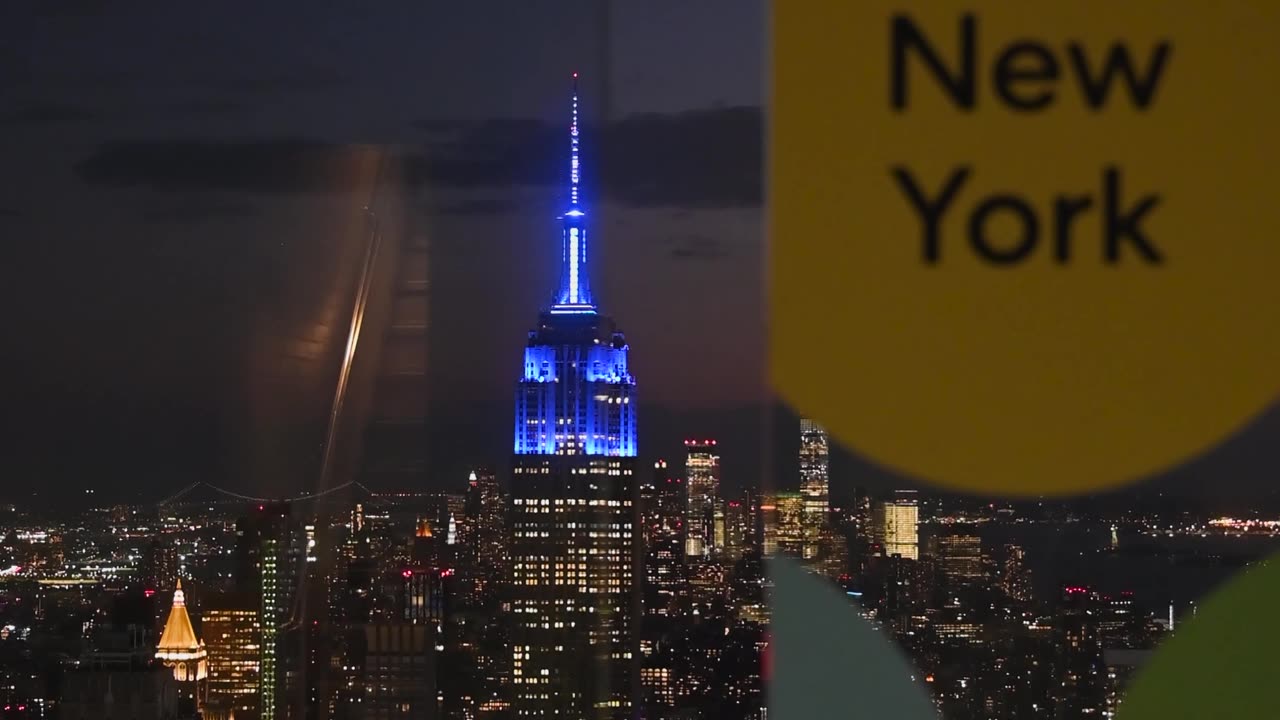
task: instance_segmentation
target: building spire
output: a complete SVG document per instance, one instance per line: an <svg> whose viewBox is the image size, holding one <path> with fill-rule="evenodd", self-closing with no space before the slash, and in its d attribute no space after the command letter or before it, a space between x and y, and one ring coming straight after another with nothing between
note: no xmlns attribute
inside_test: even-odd
<svg viewBox="0 0 1280 720"><path fill-rule="evenodd" d="M585 213L581 205L580 183L581 177L578 95L578 73L574 71L571 99L569 206L562 218L562 257L561 280L555 303L550 312L557 314L572 314L595 313L596 309L590 293L587 268L587 237L585 225Z"/></svg>
<svg viewBox="0 0 1280 720"><path fill-rule="evenodd" d="M572 113L570 129L570 202L571 208L576 208L579 204L580 163L579 150L578 103L578 72L573 72L572 103Z"/></svg>
<svg viewBox="0 0 1280 720"><path fill-rule="evenodd" d="M185 604L184 592L179 579L173 598L173 602L154 657L168 667L172 668L175 679L181 682L203 680L207 673L207 655L204 644L199 640L194 631Z"/></svg>

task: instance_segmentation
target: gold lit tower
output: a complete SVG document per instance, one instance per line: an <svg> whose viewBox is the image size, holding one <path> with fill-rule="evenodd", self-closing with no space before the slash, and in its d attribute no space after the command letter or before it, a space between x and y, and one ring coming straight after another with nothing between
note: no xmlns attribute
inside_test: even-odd
<svg viewBox="0 0 1280 720"><path fill-rule="evenodd" d="M174 677L188 694L199 701L203 700L204 682L207 676L207 655L205 645L196 636L185 605L184 594L180 578L176 583L172 606L164 627L157 649L155 657L167 667L172 669Z"/></svg>

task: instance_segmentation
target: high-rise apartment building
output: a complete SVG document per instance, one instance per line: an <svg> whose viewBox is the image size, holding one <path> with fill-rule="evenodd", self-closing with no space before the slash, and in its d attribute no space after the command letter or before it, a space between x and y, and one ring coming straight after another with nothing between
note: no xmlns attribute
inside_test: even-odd
<svg viewBox="0 0 1280 720"><path fill-rule="evenodd" d="M919 513L919 504L915 491L901 490L895 492L892 498L883 501L875 507L873 523L874 540L882 545L884 554L888 556L898 555L906 559L915 560L919 559L919 540L918 535Z"/></svg>
<svg viewBox="0 0 1280 720"><path fill-rule="evenodd" d="M1025 549L1021 545L1007 544L1004 549L1004 559L999 578L999 586L1001 590L1009 599L1019 602L1028 602L1032 599L1030 574L1027 565Z"/></svg>
<svg viewBox="0 0 1280 720"><path fill-rule="evenodd" d="M206 597L203 603L202 628L207 653L208 679L207 697L209 705L230 711L239 717L256 717L258 713L261 674L259 604L256 598L248 593L227 593Z"/></svg>
<svg viewBox="0 0 1280 720"><path fill-rule="evenodd" d="M177 548L172 541L165 538L154 538L147 546L142 565L142 581L152 589L162 592L167 592L176 586L180 572Z"/></svg>
<svg viewBox="0 0 1280 720"><path fill-rule="evenodd" d="M627 364L629 348L624 335L596 307L588 282L587 214L581 197L577 90L575 86L570 134L569 199L562 220L561 279L557 295L529 336L517 391L511 505L512 708L516 717L632 718L638 677L635 593L637 581L636 430L636 383Z"/></svg>
<svg viewBox="0 0 1280 720"><path fill-rule="evenodd" d="M691 559L706 559L716 552L716 518L719 498L720 462L715 440L686 440L686 461L685 465L687 498L686 521L686 556Z"/></svg>
<svg viewBox="0 0 1280 720"><path fill-rule="evenodd" d="M825 429L813 420L800 419L800 449L799 453L800 475L800 492L804 499L804 539L801 556L805 559L816 559L819 553L820 537L828 521L829 505L829 454L828 437Z"/></svg>

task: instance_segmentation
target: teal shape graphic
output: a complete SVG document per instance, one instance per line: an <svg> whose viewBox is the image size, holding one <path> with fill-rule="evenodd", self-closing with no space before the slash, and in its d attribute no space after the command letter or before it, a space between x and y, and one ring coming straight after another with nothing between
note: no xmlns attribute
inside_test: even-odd
<svg viewBox="0 0 1280 720"><path fill-rule="evenodd" d="M869 623L839 590L826 579L813 574L794 561L775 556L768 561L772 583L770 641L767 665L770 720L811 720L830 718L913 720L940 720L927 689L919 680L919 674L894 641L890 633Z"/></svg>

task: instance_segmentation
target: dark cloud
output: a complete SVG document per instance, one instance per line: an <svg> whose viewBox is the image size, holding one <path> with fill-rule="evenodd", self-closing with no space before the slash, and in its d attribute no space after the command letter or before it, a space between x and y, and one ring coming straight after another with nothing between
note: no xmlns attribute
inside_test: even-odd
<svg viewBox="0 0 1280 720"><path fill-rule="evenodd" d="M91 156L77 164L75 170L84 182L97 185L146 187L160 191L199 190L230 190L256 192L346 191L351 180L339 172L355 149L322 142L298 139L230 142L190 141L123 142L106 144Z"/></svg>
<svg viewBox="0 0 1280 720"><path fill-rule="evenodd" d="M242 111L248 108L246 104L230 100L210 99L194 99L167 104L166 109L182 113L203 114L222 114Z"/></svg>
<svg viewBox="0 0 1280 720"><path fill-rule="evenodd" d="M457 131L462 124L460 121L447 119L435 118L426 118L412 121L409 126L430 133L449 133Z"/></svg>
<svg viewBox="0 0 1280 720"><path fill-rule="evenodd" d="M257 216L261 212L259 208L249 203L188 203L181 205L148 209L141 215L144 219L153 222L180 223L202 222L215 219L234 219Z"/></svg>
<svg viewBox="0 0 1280 720"><path fill-rule="evenodd" d="M64 0L59 2L39 2L34 5L35 13L40 16L82 16L103 14L109 10L118 9L117 4L103 0Z"/></svg>
<svg viewBox="0 0 1280 720"><path fill-rule="evenodd" d="M330 90L350 83L350 77L335 68L316 65L302 65L295 67L277 70L258 68L247 69L241 72L233 72L226 68L219 68L213 71L196 73L186 77L175 77L182 85L224 92L272 93L277 92Z"/></svg>
<svg viewBox="0 0 1280 720"><path fill-rule="evenodd" d="M0 113L0 126L48 126L88 122L98 119L98 115L94 112L78 106L54 102L37 102L17 110Z"/></svg>
<svg viewBox="0 0 1280 720"><path fill-rule="evenodd" d="M704 235L690 235L671 239L673 246L670 251L670 256L675 259L686 260L708 260L717 259L728 254L720 241L713 237Z"/></svg>
<svg viewBox="0 0 1280 720"><path fill-rule="evenodd" d="M494 215L515 210L519 206L509 200L494 198L466 200L442 205L434 209L435 213L443 215Z"/></svg>
<svg viewBox="0 0 1280 720"><path fill-rule="evenodd" d="M601 182L588 184L602 188L608 197L626 205L646 207L753 207L761 205L763 194L763 117L760 108L737 107L668 114L634 115L600 129L587 127L583 131L583 144L599 152L587 151L584 172L600 174ZM456 129L453 135L432 143L420 172L426 180L446 187L545 185L563 181L566 170L564 160L565 128L531 120L493 120ZM445 135L447 122L422 123L418 126Z"/></svg>
<svg viewBox="0 0 1280 720"><path fill-rule="evenodd" d="M442 124L432 129L439 137L428 142L426 155L413 168L413 180L441 186L462 188L501 187L554 184L562 178L561 160L565 153L565 133L537 120L525 119L492 119L478 123L455 127L449 133Z"/></svg>
<svg viewBox="0 0 1280 720"><path fill-rule="evenodd" d="M762 115L759 108L737 107L672 114L637 114L602 128L583 128L583 142L587 150L584 172L602 179L587 185L601 188L607 197L626 205L648 207L756 207L762 203L763 141ZM505 187L523 185L546 185L563 182L566 171L564 160L565 128L533 120L503 119L464 126L444 121L421 121L415 125L440 137L430 143L417 179L444 187Z"/></svg>
<svg viewBox="0 0 1280 720"><path fill-rule="evenodd" d="M763 122L761 109L743 107L690 112L673 115L647 115L633 116L612 126L606 131L601 152L605 187L622 202L635 206L722 207L757 207L763 202Z"/></svg>
<svg viewBox="0 0 1280 720"><path fill-rule="evenodd" d="M584 145L599 151L588 151L584 160L589 188L601 188L607 198L629 206L700 208L760 206L762 199L763 140L761 111L757 108L730 108L665 115L635 115L599 130L584 128ZM278 139L240 142L175 141L108 143L76 167L81 179L91 184L150 187L159 190L198 189L282 192L331 188L342 179L328 176L325 169L340 166L351 150L341 145L310 140ZM406 153L406 180L410 185L460 189L506 189L522 186L550 186L565 181L566 128L528 119L493 119L466 125L440 123L431 129L441 137L430 139L421 149ZM463 212L476 212L476 206L456 208Z"/></svg>

